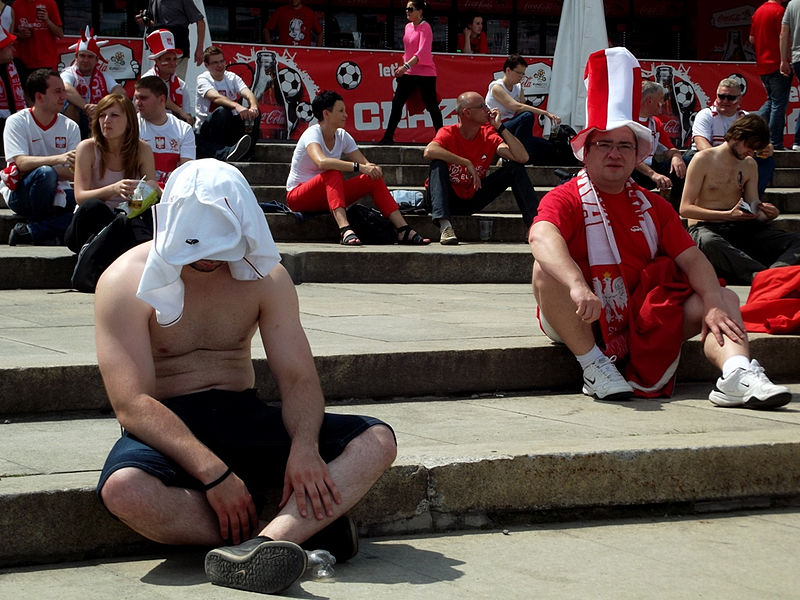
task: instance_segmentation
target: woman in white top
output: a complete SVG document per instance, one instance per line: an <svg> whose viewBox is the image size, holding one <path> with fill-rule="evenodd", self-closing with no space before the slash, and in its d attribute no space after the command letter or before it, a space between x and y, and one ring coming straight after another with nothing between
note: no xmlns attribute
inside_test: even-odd
<svg viewBox="0 0 800 600"><path fill-rule="evenodd" d="M562 120L558 116L545 110L534 107L524 103L521 82L524 77L527 63L519 54L512 54L506 60L503 68L504 74L502 78L492 81L489 85L485 100L486 105L491 109L497 109L504 125L522 142L528 152L530 165L540 163L536 158L552 151L551 143L547 140L533 136L533 127L536 117L542 115L550 119L553 126L560 124Z"/></svg>
<svg viewBox="0 0 800 600"><path fill-rule="evenodd" d="M312 111L319 123L306 129L299 139L293 154L290 171L287 181L287 204L293 211L331 211L340 231L341 245L360 246L361 241L350 226L345 208L365 195L371 195L378 210L395 226L398 244L426 245L431 241L421 236L407 224L383 180L381 167L368 161L360 151L351 135L343 129L348 115L342 97L334 91L323 91L312 100ZM346 180L342 174L347 172L362 173Z"/></svg>
<svg viewBox="0 0 800 600"><path fill-rule="evenodd" d="M148 143L139 139L138 119L132 103L126 96L109 94L98 102L91 126L92 136L78 144L76 151L74 186L75 197L78 207L65 237L68 247L77 253L86 241L113 220L115 213L114 209L121 203L130 199L142 176L153 188L158 189L153 152ZM151 213L145 212L144 224ZM151 233L152 225L148 224Z"/></svg>

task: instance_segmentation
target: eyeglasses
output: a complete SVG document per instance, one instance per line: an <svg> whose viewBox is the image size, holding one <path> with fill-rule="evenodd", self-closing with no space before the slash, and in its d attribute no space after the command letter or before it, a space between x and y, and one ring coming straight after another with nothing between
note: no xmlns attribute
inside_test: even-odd
<svg viewBox="0 0 800 600"><path fill-rule="evenodd" d="M629 142L621 142L615 143L608 140L601 140L590 143L604 153L609 153L614 149L623 154L636 152L636 144Z"/></svg>
<svg viewBox="0 0 800 600"><path fill-rule="evenodd" d="M513 72L521 76L524 76L526 73L526 71L522 70L524 71L513 70Z"/></svg>
<svg viewBox="0 0 800 600"><path fill-rule="evenodd" d="M413 12L417 9L413 6L407 6L406 8L406 12L409 13Z"/></svg>
<svg viewBox="0 0 800 600"><path fill-rule="evenodd" d="M479 105L470 107L465 107L468 109L485 109L487 108L487 104L484 102Z"/></svg>
<svg viewBox="0 0 800 600"><path fill-rule="evenodd" d="M738 99L740 95L721 94L717 94L718 99L726 101L732 102Z"/></svg>

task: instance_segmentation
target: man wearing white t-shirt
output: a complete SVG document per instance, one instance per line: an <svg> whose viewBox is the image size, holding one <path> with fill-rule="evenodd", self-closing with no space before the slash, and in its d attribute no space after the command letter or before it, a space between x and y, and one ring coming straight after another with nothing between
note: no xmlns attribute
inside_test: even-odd
<svg viewBox="0 0 800 600"><path fill-rule="evenodd" d="M76 145L80 142L79 126L60 113L66 98L63 82L56 71L49 69L37 69L30 74L26 83L26 92L33 101L33 107L13 114L7 120L3 135L4 151L8 166L3 171L3 184L1 189L8 205L14 212L28 219L27 223L17 223L9 236L9 245L23 244L50 245L63 243L63 235L71 220L75 204L73 192L69 183L73 178Z"/></svg>
<svg viewBox="0 0 800 600"><path fill-rule="evenodd" d="M716 99L711 105L699 111L695 117L692 130L693 142L691 150L684 154L684 161L688 165L695 152L718 146L724 143L727 130L737 119L748 113L741 108L742 94L742 88L737 80L730 78L724 78L718 85ZM771 143L754 157L758 166L758 196L762 197L775 169L775 160L773 154L773 146Z"/></svg>
<svg viewBox="0 0 800 600"><path fill-rule="evenodd" d="M135 83L134 103L139 115L139 124L140 138L150 145L154 153L156 173L159 185L163 188L169 176L177 167L190 160L195 159L195 140L193 131L189 125L166 111L167 87L163 80L156 76L146 76Z"/></svg>
<svg viewBox="0 0 800 600"><path fill-rule="evenodd" d="M107 62L100 52L99 47L108 43L107 41L100 41L92 35L88 25L86 31L81 34L81 39L75 44L68 48L76 51L74 63L62 71L61 76L64 83L68 103L64 110L64 114L78 123L82 139L88 138L91 119L93 118L96 105L104 96L111 94L126 95L123 87L105 71L99 68L99 62Z"/></svg>
<svg viewBox="0 0 800 600"><path fill-rule="evenodd" d="M208 70L197 77L196 115L195 130L197 137L197 153L200 158L211 157L228 161L241 160L250 154L251 147L254 149L258 134L260 116L256 97L239 76L232 72L226 70L226 63L222 50L214 46L210 46L204 50L203 60ZM245 135L248 128L250 135Z"/></svg>

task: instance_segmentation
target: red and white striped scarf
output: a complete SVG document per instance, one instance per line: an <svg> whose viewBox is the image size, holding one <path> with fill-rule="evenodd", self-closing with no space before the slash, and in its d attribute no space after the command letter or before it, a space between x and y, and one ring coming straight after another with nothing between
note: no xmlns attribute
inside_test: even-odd
<svg viewBox="0 0 800 600"><path fill-rule="evenodd" d="M9 81L11 86L10 94L14 101L16 110L22 110L25 106L25 102L24 93L19 75L13 62L9 62L5 67L7 72ZM2 85L2 80L0 80L0 110L10 110L9 95L9 90L5 90L5 85ZM0 68L4 68L1 64Z"/></svg>
<svg viewBox="0 0 800 600"><path fill-rule="evenodd" d="M103 73L97 68L94 69L90 77L84 76L74 64L71 68L75 77L75 88L78 94L90 104L96 104L109 93Z"/></svg>

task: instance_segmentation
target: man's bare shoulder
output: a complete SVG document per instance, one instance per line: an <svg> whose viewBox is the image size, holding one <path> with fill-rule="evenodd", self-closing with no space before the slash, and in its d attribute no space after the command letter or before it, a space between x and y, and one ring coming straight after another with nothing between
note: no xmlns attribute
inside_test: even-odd
<svg viewBox="0 0 800 600"><path fill-rule="evenodd" d="M139 302L135 296L152 242L147 242L133 248L122 255L104 271L96 286L96 303L103 303L107 298L115 303L126 302Z"/></svg>

